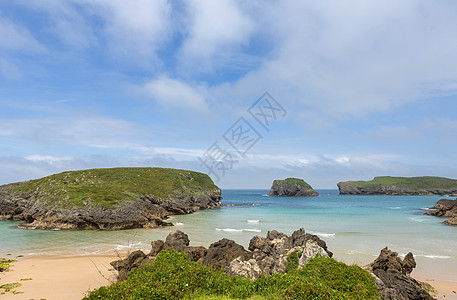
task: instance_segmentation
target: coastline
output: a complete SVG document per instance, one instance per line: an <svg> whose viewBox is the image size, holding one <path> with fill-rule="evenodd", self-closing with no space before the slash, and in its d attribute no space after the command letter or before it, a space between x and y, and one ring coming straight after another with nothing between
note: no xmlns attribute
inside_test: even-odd
<svg viewBox="0 0 457 300"><path fill-rule="evenodd" d="M119 257L112 255L63 256L30 255L26 257L19 257L17 262L14 262L9 271L0 274L0 284L18 282L23 285L15 289L19 294L6 293L0 297L5 300L12 299L45 299L50 300L57 299L72 300L81 299L89 291L99 287L108 285L115 281L115 273L109 263ZM437 290L437 299L457 299L457 281L444 280L436 277L436 274L428 273L422 268L419 272L414 271L412 275L415 279L429 283ZM16 258L12 254L8 258ZM20 280L31 278L31 280ZM339 259L338 260L345 261L345 259Z"/></svg>

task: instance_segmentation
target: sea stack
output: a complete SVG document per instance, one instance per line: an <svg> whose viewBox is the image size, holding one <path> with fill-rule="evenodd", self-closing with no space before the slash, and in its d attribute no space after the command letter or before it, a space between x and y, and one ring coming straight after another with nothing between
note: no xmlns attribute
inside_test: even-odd
<svg viewBox="0 0 457 300"><path fill-rule="evenodd" d="M307 183L302 179L294 178L288 178L284 180L274 180L271 188L269 194L271 196L285 196L300 197L319 196L319 194Z"/></svg>

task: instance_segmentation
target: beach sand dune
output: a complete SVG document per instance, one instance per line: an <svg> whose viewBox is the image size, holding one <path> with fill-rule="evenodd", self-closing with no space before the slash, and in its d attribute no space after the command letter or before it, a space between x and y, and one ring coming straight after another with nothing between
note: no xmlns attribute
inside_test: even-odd
<svg viewBox="0 0 457 300"><path fill-rule="evenodd" d="M7 283L19 282L23 285L14 290L22 293L15 295L9 292L0 296L1 300L16 299L14 300L25 299L45 299L49 300L58 299L66 300L81 299L88 291L110 283L114 278L115 273L111 270L110 262L117 258L113 256L94 256L72 257L57 257L35 256L21 259L13 265L10 271L0 274L0 285ZM31 280L22 280L27 278L31 278Z"/></svg>

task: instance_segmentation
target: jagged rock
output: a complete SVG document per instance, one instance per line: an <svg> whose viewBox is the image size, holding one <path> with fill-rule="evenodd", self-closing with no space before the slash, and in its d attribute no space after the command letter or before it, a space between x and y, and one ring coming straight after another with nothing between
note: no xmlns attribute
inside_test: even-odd
<svg viewBox="0 0 457 300"><path fill-rule="evenodd" d="M253 279L259 278L262 272L256 260L255 259L251 259L246 261L241 260L241 258L236 258L230 263L229 268L229 274L248 278Z"/></svg>
<svg viewBox="0 0 457 300"><path fill-rule="evenodd" d="M271 188L269 194L271 196L297 196L295 197L319 196L319 194L307 183L304 180L296 178L288 178L284 180L274 180Z"/></svg>
<svg viewBox="0 0 457 300"><path fill-rule="evenodd" d="M140 249L129 254L129 256L125 259L114 261L110 263L113 267L114 269L118 271L118 279L120 280L124 280L126 279L129 272L135 268L137 268L142 265L145 261L145 260L149 261L147 258L146 254L144 254Z"/></svg>
<svg viewBox="0 0 457 300"><path fill-rule="evenodd" d="M411 300L423 300L434 299L426 290L422 288L420 283L411 277L409 275L416 265L413 254L410 251L403 260L400 259L397 252L390 251L387 247L384 247L375 261L365 268L366 270L372 273L375 277L375 282L382 299Z"/></svg>
<svg viewBox="0 0 457 300"><path fill-rule="evenodd" d="M302 253L302 254L299 260L299 268L303 267L306 264L313 258L319 255L323 257L327 257L329 256L327 252L321 247L318 244L318 243L312 240L307 240L304 246L300 247L299 248Z"/></svg>
<svg viewBox="0 0 457 300"><path fill-rule="evenodd" d="M423 214L430 215L441 217L444 217L451 218L443 222L444 223L450 225L457 225L457 199L453 200L447 199L441 199L430 209L434 209L431 211L426 212Z"/></svg>
<svg viewBox="0 0 457 300"><path fill-rule="evenodd" d="M166 238L164 246L165 250L174 249L172 250L180 251L184 251L185 248L189 246L190 241L187 234L183 233L182 231L176 230L169 234Z"/></svg>
<svg viewBox="0 0 457 300"><path fill-rule="evenodd" d="M209 265L215 267L229 268L230 262L239 257L243 260L248 260L252 258L252 253L244 249L244 247L231 240L224 238L210 245L205 256L203 257L202 262L205 265Z"/></svg>

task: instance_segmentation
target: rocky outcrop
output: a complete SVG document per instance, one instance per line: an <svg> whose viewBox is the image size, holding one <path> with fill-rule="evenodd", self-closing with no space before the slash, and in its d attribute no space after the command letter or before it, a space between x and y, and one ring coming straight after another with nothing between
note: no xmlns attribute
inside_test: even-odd
<svg viewBox="0 0 457 300"><path fill-rule="evenodd" d="M272 186L268 195L273 196L293 196L297 197L316 196L320 195L307 183L304 180L296 178L288 178L284 180L274 180Z"/></svg>
<svg viewBox="0 0 457 300"><path fill-rule="evenodd" d="M92 185L101 185L101 181L93 181L93 184L89 183L81 188L81 195L75 200L66 195L64 199L59 198L60 193L64 195L70 189L77 191L79 182L73 187L65 181L54 181L42 179L23 183L18 183L0 186L0 219L24 221L21 227L44 229L56 229L79 230L84 229L115 230L137 228L153 228L173 225L167 221L168 216L178 214L188 214L198 210L220 206L221 192L219 188L214 185L207 175L195 172L180 170L172 170L180 180L180 185L173 183L175 187L157 197L155 189L147 190L147 181L145 181L146 188L141 189L146 191L141 194L136 190L135 181L136 176L145 176L146 171L156 172L158 168L139 168L144 173L130 175L131 185L131 191L127 188L113 195L119 199L112 203L106 204L102 201L91 200L91 194L85 195L83 191L94 189ZM162 179L164 186L172 184L163 176L158 179L155 172L154 183L160 187ZM116 187L119 182L110 182L108 178L102 182L108 192L111 185ZM26 184L33 185L34 192L22 191ZM197 181L201 177L210 182L199 186ZM115 172L121 172L125 168L116 168ZM169 171L166 169L158 169L162 172ZM72 177L70 172L65 178ZM59 191L55 186L62 187Z"/></svg>
<svg viewBox="0 0 457 300"><path fill-rule="evenodd" d="M457 199L453 200L447 199L441 199L430 209L434 209L431 211L426 212L423 214L441 217L450 218L442 223L444 223L450 225L457 225Z"/></svg>
<svg viewBox="0 0 457 300"><path fill-rule="evenodd" d="M299 268L305 265L309 260L317 255L327 257L331 257L333 253L328 250L325 242L315 235L309 234L303 228L296 231L290 236L276 231L275 230L268 232L266 237L254 236L251 240L249 246L249 251L242 246L231 240L225 238L214 243L207 249L203 247L193 247L189 246L189 240L187 235L180 231L175 231L169 234L165 241L155 241L151 242L152 248L149 254L140 254L136 251L130 254L126 259L115 261L111 263L114 268L119 271L119 278L123 279L134 268L140 265L154 260L154 259L161 250L173 250L185 252L190 260L200 262L205 265L226 270L229 274L253 278L257 278L263 274L271 274L285 271L287 258L293 253L299 253Z"/></svg>
<svg viewBox="0 0 457 300"><path fill-rule="evenodd" d="M340 182L337 184L340 194L345 195L457 195L457 180L439 177L432 177L428 176L424 177L401 177L379 176L370 181L354 181Z"/></svg>
<svg viewBox="0 0 457 300"><path fill-rule="evenodd" d="M411 252L407 254L403 260L399 257L397 252L393 252L387 248L382 249L378 258L368 266L364 268L371 273L375 278L375 282L378 288L378 291L382 299L411 300L428 300L434 299L422 286L420 282L409 276L416 264L413 254Z"/></svg>

